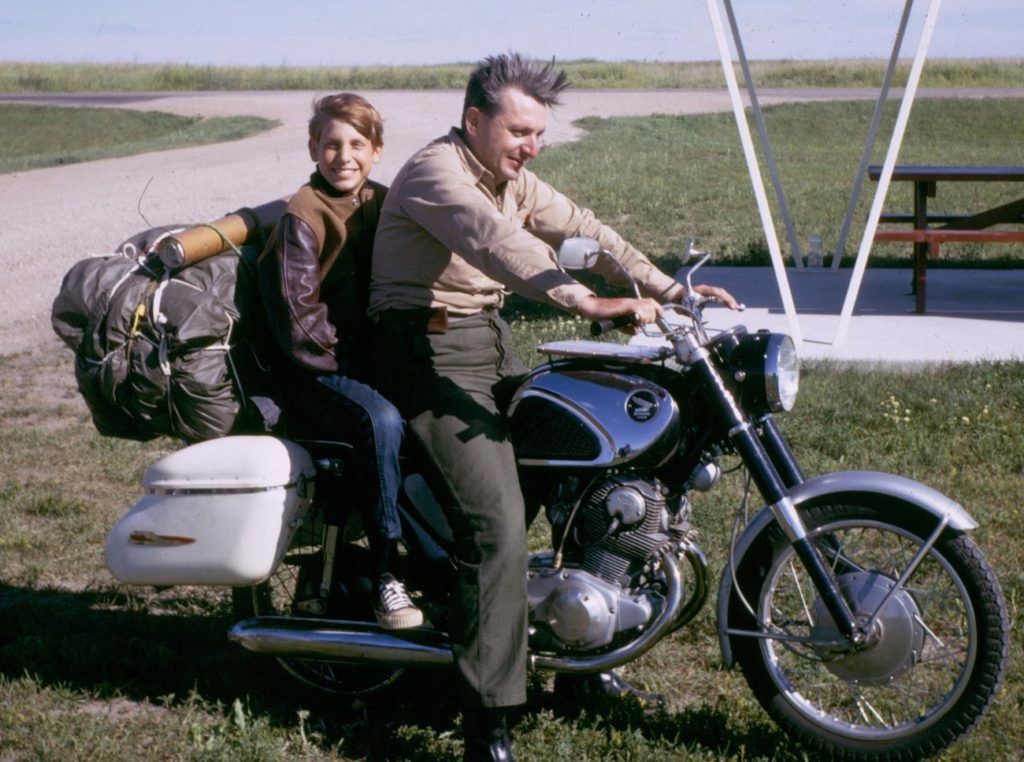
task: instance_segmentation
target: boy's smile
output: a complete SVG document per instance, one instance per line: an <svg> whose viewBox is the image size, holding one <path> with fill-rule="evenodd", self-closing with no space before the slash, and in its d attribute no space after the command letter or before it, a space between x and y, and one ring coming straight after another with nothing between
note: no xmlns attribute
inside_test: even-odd
<svg viewBox="0 0 1024 762"><path fill-rule="evenodd" d="M311 138L309 144L310 156L316 162L322 176L332 187L341 192L348 193L358 190L367 179L374 163L380 161L381 147L374 147L370 139L364 136L353 126L347 122L331 118L325 125L318 141Z"/></svg>

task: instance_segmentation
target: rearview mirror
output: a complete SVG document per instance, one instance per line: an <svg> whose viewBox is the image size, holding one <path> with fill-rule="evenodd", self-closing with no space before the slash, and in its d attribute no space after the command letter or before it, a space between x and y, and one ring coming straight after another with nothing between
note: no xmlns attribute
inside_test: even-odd
<svg viewBox="0 0 1024 762"><path fill-rule="evenodd" d="M565 238L558 251L558 262L565 270L577 270L590 269L597 260L601 250L601 246L597 240L585 237Z"/></svg>

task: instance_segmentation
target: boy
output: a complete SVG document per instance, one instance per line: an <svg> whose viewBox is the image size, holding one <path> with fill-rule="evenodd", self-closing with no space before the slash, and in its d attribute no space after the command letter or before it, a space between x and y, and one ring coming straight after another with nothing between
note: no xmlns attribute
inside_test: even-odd
<svg viewBox="0 0 1024 762"><path fill-rule="evenodd" d="M343 93L317 99L309 125L309 150L316 167L308 183L297 190L258 261L259 289L273 342L271 365L281 387L281 403L288 416L289 429L307 437L342 438L354 447L349 469L363 493L358 496L374 562L375 587L374 608L378 623L387 630L414 627L423 623L423 613L414 606L401 582L390 571L401 532L396 503L400 480L398 457L404 424L397 410L377 392L357 379L365 376L369 269L378 213L387 188L368 179L372 166L379 161L383 145L382 118L370 103L358 95Z"/></svg>

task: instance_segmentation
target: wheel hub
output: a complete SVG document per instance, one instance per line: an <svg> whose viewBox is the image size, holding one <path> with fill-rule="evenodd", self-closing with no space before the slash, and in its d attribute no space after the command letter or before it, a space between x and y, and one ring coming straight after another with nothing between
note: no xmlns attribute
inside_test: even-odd
<svg viewBox="0 0 1024 762"><path fill-rule="evenodd" d="M837 652L834 648L819 646L814 648L831 672L844 681L870 685L884 684L900 676L912 668L920 657L924 643L925 634L918 606L907 590L903 589L894 594L884 605L864 643L854 648ZM894 580L880 573L859 571L842 575L838 580L839 588L858 622L866 624L896 584ZM837 641L844 639L822 601L819 597L812 606L813 626L811 632L814 639Z"/></svg>

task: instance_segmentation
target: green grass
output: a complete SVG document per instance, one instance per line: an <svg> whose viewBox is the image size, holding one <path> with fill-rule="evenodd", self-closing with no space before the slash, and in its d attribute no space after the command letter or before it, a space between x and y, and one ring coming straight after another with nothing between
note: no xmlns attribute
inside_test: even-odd
<svg viewBox="0 0 1024 762"><path fill-rule="evenodd" d="M581 120L588 139L546 151L531 165L538 174L595 212L655 259L683 250L689 237L713 253L718 264L768 264L768 251L732 114L717 114ZM77 108L0 104L0 173L242 137L274 125L251 116L202 120L152 112L98 108ZM826 252L834 249L874 107L869 101L777 105L763 109L789 208L803 248L810 234L822 234ZM1024 99L977 99L921 98L914 106L899 159L902 163L1024 164L1024 144L1019 139L1019 125L1024 123ZM931 209L952 212L989 208L1020 197L1019 188L1011 183L942 184ZM1002 244L946 244L935 266L1020 266L1023 246ZM844 253L848 263L855 254L875 185L866 180ZM872 266L908 266L910 246L890 243L874 247ZM886 211L907 212L912 207L910 184L894 183L890 189ZM874 155L876 164L883 160L898 105L886 109ZM776 226L784 252L789 250L781 217L776 212ZM774 194L765 171L766 188L775 209ZM671 259L659 260L670 269Z"/></svg>
<svg viewBox="0 0 1024 762"><path fill-rule="evenodd" d="M152 111L146 112L123 109L93 108L70 108L36 105L0 103L0 173L55 166L189 146L237 140L274 127L277 123L266 119L245 116L212 118L186 117Z"/></svg>
<svg viewBox="0 0 1024 762"><path fill-rule="evenodd" d="M165 64L85 63L71 64L0 61L0 92L94 92L204 90L283 90L463 89L473 63L459 63L429 66L303 67L223 67ZM719 62L607 62L586 60L558 62L568 73L574 88L721 88L726 85ZM758 87L879 87L887 62L876 60L788 61L751 61L751 74ZM1024 61L1017 59L931 59L923 71L921 82L922 87L1018 87L1024 84ZM904 61L898 68L893 85L904 85L911 65Z"/></svg>

